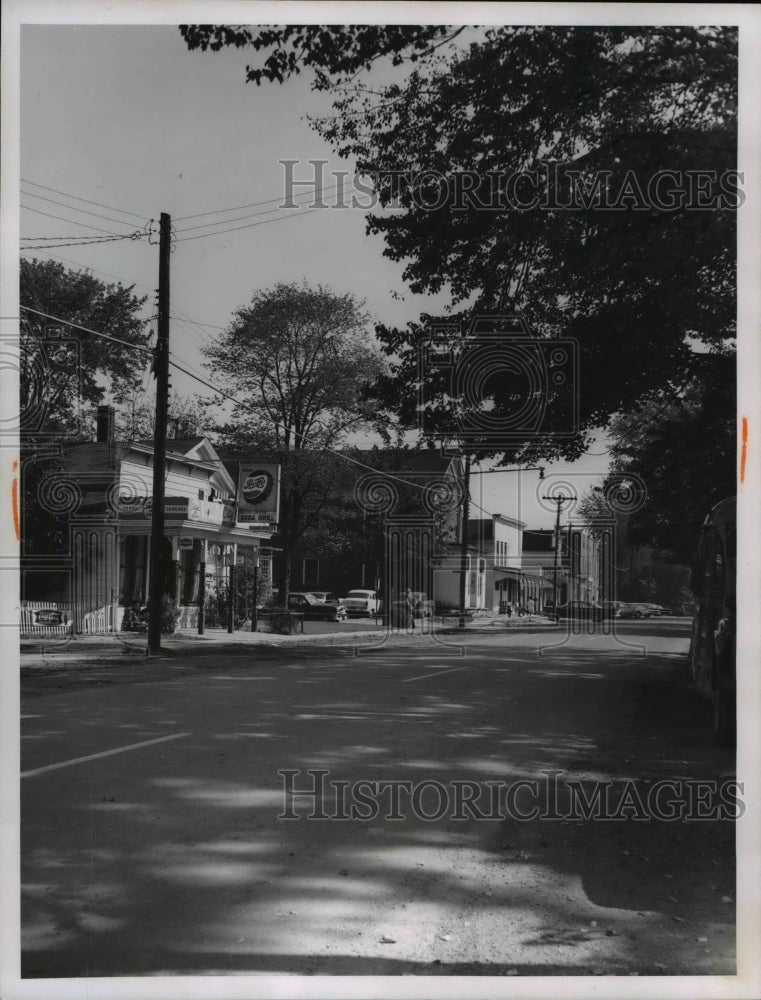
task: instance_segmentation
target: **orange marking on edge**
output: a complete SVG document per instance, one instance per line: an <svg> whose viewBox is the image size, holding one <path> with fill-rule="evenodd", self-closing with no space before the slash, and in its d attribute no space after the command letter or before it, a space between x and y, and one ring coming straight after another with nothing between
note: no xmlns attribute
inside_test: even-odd
<svg viewBox="0 0 761 1000"><path fill-rule="evenodd" d="M742 439L740 466L740 481L741 485L744 483L748 434L748 426L747 417L742 417Z"/></svg>
<svg viewBox="0 0 761 1000"><path fill-rule="evenodd" d="M18 477L14 475L12 483L12 507L14 528L17 541L21 540L20 539L19 504L18 503ZM14 459L13 466L13 471L15 474L18 470L18 461Z"/></svg>

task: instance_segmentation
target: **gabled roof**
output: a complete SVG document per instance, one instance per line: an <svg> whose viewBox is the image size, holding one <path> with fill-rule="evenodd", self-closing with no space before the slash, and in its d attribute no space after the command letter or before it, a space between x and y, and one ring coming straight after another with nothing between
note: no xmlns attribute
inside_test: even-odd
<svg viewBox="0 0 761 1000"><path fill-rule="evenodd" d="M153 456L153 441L145 439L138 441L94 442L81 442L63 446L61 459L62 465L71 472L88 473L90 478L95 474L102 473L105 478L115 478L117 466L131 450ZM235 481L206 437L190 439L171 439L166 442L167 460L184 462L210 472L210 478L221 477L225 489L235 490Z"/></svg>

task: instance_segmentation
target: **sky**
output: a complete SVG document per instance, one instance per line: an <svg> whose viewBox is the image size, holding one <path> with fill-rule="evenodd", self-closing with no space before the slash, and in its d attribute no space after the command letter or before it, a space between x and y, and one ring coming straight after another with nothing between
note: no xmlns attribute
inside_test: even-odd
<svg viewBox="0 0 761 1000"><path fill-rule="evenodd" d="M305 116L331 113L327 97L310 91L308 76L261 87L245 82L246 52L229 48L216 53L189 52L176 26L23 25L21 39L21 236L47 237L132 232L165 212L171 215L177 241L171 259L171 349L186 365L201 371L201 349L258 290L293 281L326 286L364 301L372 320L398 325L443 308L446 297L411 295L402 278L403 265L384 258L382 239L365 235L365 212L357 209L279 210L286 176L281 160L299 160L293 175L300 180L314 176L309 160L329 161L324 172L353 170L353 164L339 160L310 126ZM473 476L474 516L496 512L521 518L532 527L549 527L556 507L541 498L557 476L578 496L600 481L607 468L607 441L598 437L584 460L548 465L546 482L540 484L536 472ZM29 252L42 259L56 258L73 268L91 268L97 277L136 285L135 292L149 295L145 315L152 314L159 248L142 239ZM177 372L171 377L175 391L187 395L206 390Z"/></svg>

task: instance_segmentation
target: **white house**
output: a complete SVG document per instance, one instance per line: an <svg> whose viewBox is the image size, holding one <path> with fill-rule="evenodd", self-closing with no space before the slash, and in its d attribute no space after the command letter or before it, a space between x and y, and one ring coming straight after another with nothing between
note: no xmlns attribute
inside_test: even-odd
<svg viewBox="0 0 761 1000"><path fill-rule="evenodd" d="M65 551L47 553L44 560L22 559L22 630L35 632L35 611L67 609L75 633L119 631L126 608L147 602L153 478L153 445L147 441L113 441L114 412L111 407L99 407L97 441L63 446L57 471L45 479L45 494L69 528ZM165 592L174 598L181 611L179 627L196 627L208 583L228 578L230 566L258 555L259 546L270 544L271 531L258 525L255 530L236 522L236 481L207 438L167 440L164 519Z"/></svg>

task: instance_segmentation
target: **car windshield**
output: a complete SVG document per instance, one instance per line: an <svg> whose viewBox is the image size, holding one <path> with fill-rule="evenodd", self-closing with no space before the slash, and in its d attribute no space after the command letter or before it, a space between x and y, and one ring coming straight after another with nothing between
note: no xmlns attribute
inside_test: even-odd
<svg viewBox="0 0 761 1000"><path fill-rule="evenodd" d="M353 590L348 593L347 597L352 597L365 598L369 596L370 592L361 590Z"/></svg>

